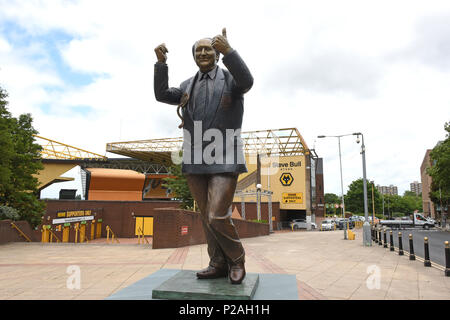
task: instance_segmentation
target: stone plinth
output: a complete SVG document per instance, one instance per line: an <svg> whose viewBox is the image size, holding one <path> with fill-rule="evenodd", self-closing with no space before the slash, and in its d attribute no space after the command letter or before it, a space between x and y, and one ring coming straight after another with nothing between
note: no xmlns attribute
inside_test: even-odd
<svg viewBox="0 0 450 320"><path fill-rule="evenodd" d="M196 271L186 270L181 270L152 291L152 299L188 300L251 300L255 293L259 283L259 274L247 274L242 283L233 285L229 281L226 277L215 279L198 279L196 276Z"/></svg>

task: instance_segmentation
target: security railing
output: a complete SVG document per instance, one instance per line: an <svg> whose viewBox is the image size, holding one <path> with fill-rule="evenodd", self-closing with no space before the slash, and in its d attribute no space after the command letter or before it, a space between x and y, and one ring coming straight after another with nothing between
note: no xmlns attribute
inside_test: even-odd
<svg viewBox="0 0 450 320"><path fill-rule="evenodd" d="M145 242L147 242L147 244L150 244L148 240L145 237L143 230L142 230L140 226L138 229L138 244L141 244L141 240L143 245L144 241L145 239Z"/></svg>
<svg viewBox="0 0 450 320"><path fill-rule="evenodd" d="M12 222L11 223L11 227L17 230L21 236L25 238L28 242L32 242L32 240L24 233L22 231L17 225Z"/></svg>
<svg viewBox="0 0 450 320"><path fill-rule="evenodd" d="M121 243L119 241L112 230L109 226L106 226L107 236L107 243L109 243L110 234L111 232L111 238L113 244L115 240L117 243Z"/></svg>

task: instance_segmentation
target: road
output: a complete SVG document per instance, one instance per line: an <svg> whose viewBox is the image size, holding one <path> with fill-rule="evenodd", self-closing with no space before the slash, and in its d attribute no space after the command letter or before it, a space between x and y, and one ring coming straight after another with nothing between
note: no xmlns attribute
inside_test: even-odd
<svg viewBox="0 0 450 320"><path fill-rule="evenodd" d="M397 249L399 243L398 232L402 232L402 240L403 250L409 252L409 234L412 234L413 238L413 246L415 255L424 259L424 237L428 237L430 261L445 267L445 248L444 241L450 241L450 232L437 230L437 229L426 230L420 229L407 228L402 230L393 230L393 237L394 245ZM386 238L389 248L390 240L389 228L387 229ZM379 245L375 241L373 245ZM384 237L382 231L382 239Z"/></svg>

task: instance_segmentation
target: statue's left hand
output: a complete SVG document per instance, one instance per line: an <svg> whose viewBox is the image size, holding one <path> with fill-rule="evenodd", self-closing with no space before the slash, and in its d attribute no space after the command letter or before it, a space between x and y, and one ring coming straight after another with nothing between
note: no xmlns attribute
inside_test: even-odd
<svg viewBox="0 0 450 320"><path fill-rule="evenodd" d="M231 51L232 49L227 40L226 28L223 28L222 31L222 35L218 35L213 38L212 43L211 43L214 49L218 50L221 54L225 55Z"/></svg>

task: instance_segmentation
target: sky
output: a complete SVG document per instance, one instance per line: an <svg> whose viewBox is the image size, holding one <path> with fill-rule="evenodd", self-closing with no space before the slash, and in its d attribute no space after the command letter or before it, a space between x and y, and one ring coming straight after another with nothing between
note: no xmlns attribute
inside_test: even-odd
<svg viewBox="0 0 450 320"><path fill-rule="evenodd" d="M23 113L32 113L35 127L41 136L111 157L118 157L106 152L106 143L182 136L175 107L156 102L153 91L154 48L162 42L168 47L169 85L175 86L194 75L197 70L191 51L192 44L198 39L218 35L225 26L229 43L244 59L254 78L253 88L245 95L245 109L242 131L261 130L296 127L307 143L324 161L324 191L341 195L338 138L317 139L318 135L334 136L362 132L366 148L367 178L380 185L396 185L401 195L415 179L420 182L420 167L426 151L445 138L444 123L450 119L450 1L228 1L224 2L184 1L128 1L72 0L26 1L0 0L0 86L9 93L9 109L15 117ZM354 135L340 138L344 193L352 181L362 177L362 156ZM59 183L44 190L42 197L57 197L60 188L76 188L81 192L79 167L63 175L75 177L75 182Z"/></svg>

